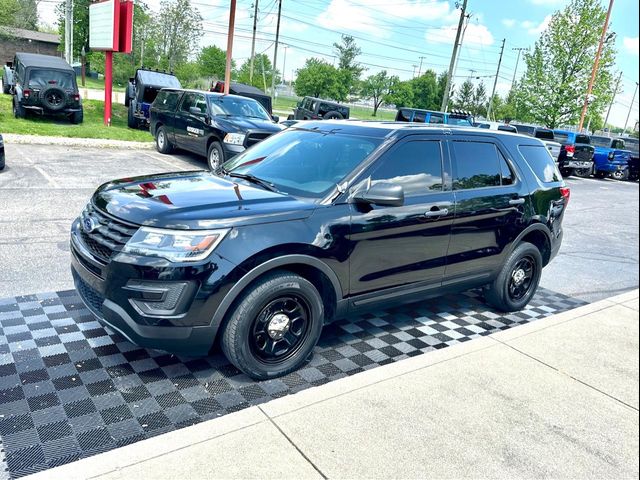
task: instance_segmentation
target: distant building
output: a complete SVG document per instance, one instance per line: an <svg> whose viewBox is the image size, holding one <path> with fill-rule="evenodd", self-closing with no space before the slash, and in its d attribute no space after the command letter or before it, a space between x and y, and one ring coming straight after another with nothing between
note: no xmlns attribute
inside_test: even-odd
<svg viewBox="0 0 640 480"><path fill-rule="evenodd" d="M54 34L7 27L3 27L0 31L0 66L8 62L12 61L16 52L20 52L35 53L56 56L62 56L62 53L57 50L60 44L60 38L58 34Z"/></svg>

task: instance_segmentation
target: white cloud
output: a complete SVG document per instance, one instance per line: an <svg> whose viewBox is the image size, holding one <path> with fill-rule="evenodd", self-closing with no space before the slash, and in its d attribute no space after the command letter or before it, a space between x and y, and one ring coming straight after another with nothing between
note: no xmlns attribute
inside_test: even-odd
<svg viewBox="0 0 640 480"><path fill-rule="evenodd" d="M531 1L534 5L549 6L556 6L561 4L565 2L565 0L531 0Z"/></svg>
<svg viewBox="0 0 640 480"><path fill-rule="evenodd" d="M551 13L543 19L541 23L536 26L532 21L526 21L522 22L521 26L526 29L528 34L533 35L537 35L541 34L545 30L546 30L552 18Z"/></svg>
<svg viewBox="0 0 640 480"><path fill-rule="evenodd" d="M627 52L633 55L638 56L639 54L639 37L624 37L623 42L623 44Z"/></svg>
<svg viewBox="0 0 640 480"><path fill-rule="evenodd" d="M503 19L502 22L502 24L508 28L512 28L516 24L516 20L514 19Z"/></svg>
<svg viewBox="0 0 640 480"><path fill-rule="evenodd" d="M370 8L376 11L385 13L394 17L398 17L408 19L413 19L434 20L443 18L449 14L449 2L445 1L431 0L396 0L378 4Z"/></svg>
<svg viewBox="0 0 640 480"><path fill-rule="evenodd" d="M525 29L529 29L533 28L536 24L532 21L530 20L526 20L521 22L520 26Z"/></svg>
<svg viewBox="0 0 640 480"><path fill-rule="evenodd" d="M323 27L338 30L347 30L364 32L376 36L385 36L389 34L376 20L372 15L369 10L360 6L348 3L346 0L332 0L326 10L317 17L318 24Z"/></svg>
<svg viewBox="0 0 640 480"><path fill-rule="evenodd" d="M463 41L465 45L480 45L484 46L494 44L494 37L485 25L474 23L469 23L466 29ZM444 26L437 29L429 30L426 33L425 38L428 43L453 43L455 40L457 29L457 25L451 25L449 26Z"/></svg>

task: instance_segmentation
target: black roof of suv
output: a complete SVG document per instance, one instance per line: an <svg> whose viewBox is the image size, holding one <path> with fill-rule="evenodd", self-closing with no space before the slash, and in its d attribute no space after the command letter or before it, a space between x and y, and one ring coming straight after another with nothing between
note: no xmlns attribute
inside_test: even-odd
<svg viewBox="0 0 640 480"><path fill-rule="evenodd" d="M419 300L449 291L485 286L485 299L498 310L522 310L535 293L543 267L557 254L562 240L562 222L570 194L544 144L536 139L497 131L389 122L303 121L249 148L221 166L217 172L180 172L111 181L99 188L71 230L72 267L77 289L92 312L115 330L144 347L206 355L218 340L229 361L251 377L265 379L285 374L301 366L311 354L325 324L365 308Z"/></svg>

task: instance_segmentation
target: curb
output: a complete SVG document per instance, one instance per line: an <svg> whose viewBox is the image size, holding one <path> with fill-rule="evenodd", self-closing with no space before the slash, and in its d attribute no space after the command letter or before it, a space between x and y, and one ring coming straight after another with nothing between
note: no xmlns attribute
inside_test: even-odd
<svg viewBox="0 0 640 480"><path fill-rule="evenodd" d="M116 140L110 139L82 138L28 135L6 133L2 135L6 144L19 144L42 145L57 145L71 147L87 147L110 148L123 149L150 150L154 148L154 141L145 142Z"/></svg>

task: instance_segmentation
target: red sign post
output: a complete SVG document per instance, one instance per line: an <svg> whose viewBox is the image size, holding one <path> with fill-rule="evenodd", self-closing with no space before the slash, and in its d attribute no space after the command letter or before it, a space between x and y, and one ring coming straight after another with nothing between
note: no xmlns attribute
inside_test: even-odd
<svg viewBox="0 0 640 480"><path fill-rule="evenodd" d="M110 127L112 114L113 52L131 53L132 47L133 15L133 2L128 0L103 0L90 5L89 19L90 23L89 41L91 49L105 52L105 95L104 124Z"/></svg>

